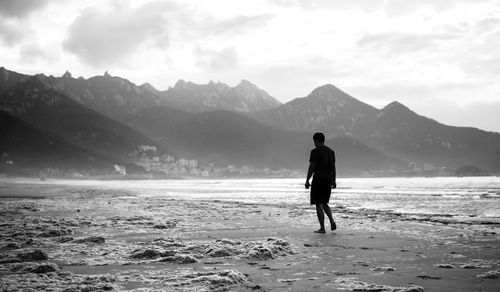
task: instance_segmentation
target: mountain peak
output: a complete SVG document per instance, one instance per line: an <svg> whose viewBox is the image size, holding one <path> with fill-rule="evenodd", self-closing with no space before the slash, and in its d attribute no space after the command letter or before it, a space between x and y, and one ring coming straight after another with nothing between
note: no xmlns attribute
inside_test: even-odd
<svg viewBox="0 0 500 292"><path fill-rule="evenodd" d="M0 73L1 75L5 75L5 79L7 79L8 75L9 75L10 71L6 69L2 66L1 68L0 66Z"/></svg>
<svg viewBox="0 0 500 292"><path fill-rule="evenodd" d="M156 90L150 83L146 82L147 83L142 83L144 84L140 85L141 88L151 91L156 91Z"/></svg>
<svg viewBox="0 0 500 292"><path fill-rule="evenodd" d="M32 79L36 80L40 80L41 81L45 80L47 77L46 75L42 73L37 73L39 74L32 75Z"/></svg>
<svg viewBox="0 0 500 292"><path fill-rule="evenodd" d="M394 101L390 103L383 108L382 111L410 111L410 109L401 103L397 101Z"/></svg>
<svg viewBox="0 0 500 292"><path fill-rule="evenodd" d="M210 80L207 85L212 86L217 86L226 85L224 84L219 81L216 82L212 80Z"/></svg>
<svg viewBox="0 0 500 292"><path fill-rule="evenodd" d="M30 76L22 74L12 71L11 71L2 66L1 68L0 66L0 93L4 92L5 91L16 84L23 81L27 80Z"/></svg>
<svg viewBox="0 0 500 292"><path fill-rule="evenodd" d="M170 105L191 112L199 112L216 109L243 112L261 110L279 106L281 103L273 98L268 93L246 80L242 80L237 86L233 87L219 81L210 80L207 84L198 84L180 79L174 86L169 88L166 93Z"/></svg>
<svg viewBox="0 0 500 292"><path fill-rule="evenodd" d="M319 96L332 95L336 95L340 93L345 94L345 93L335 86L331 84L326 84L321 86L320 86L315 89L311 92L310 96Z"/></svg>
<svg viewBox="0 0 500 292"><path fill-rule="evenodd" d="M72 75L67 69L64 74L63 73L62 78L72 78Z"/></svg>
<svg viewBox="0 0 500 292"><path fill-rule="evenodd" d="M318 87L311 92L308 97L310 98L331 99L344 99L349 98L353 99L349 95L341 90L335 86L331 84L326 84L319 87Z"/></svg>
<svg viewBox="0 0 500 292"><path fill-rule="evenodd" d="M325 90L329 91L336 90L336 91L340 90L339 88L329 83L327 84L325 84L320 86L315 89L318 90Z"/></svg>
<svg viewBox="0 0 500 292"><path fill-rule="evenodd" d="M397 117L410 117L408 116L416 115L416 113L411 110L407 107L401 103L396 101L393 101L380 110L379 114L376 116L379 118L386 116Z"/></svg>
<svg viewBox="0 0 500 292"><path fill-rule="evenodd" d="M186 81L182 79L179 79L174 86L174 88L182 87L182 86L186 85Z"/></svg>
<svg viewBox="0 0 500 292"><path fill-rule="evenodd" d="M257 86L251 82L247 80L243 79L242 79L238 85L235 87L247 87L256 88Z"/></svg>

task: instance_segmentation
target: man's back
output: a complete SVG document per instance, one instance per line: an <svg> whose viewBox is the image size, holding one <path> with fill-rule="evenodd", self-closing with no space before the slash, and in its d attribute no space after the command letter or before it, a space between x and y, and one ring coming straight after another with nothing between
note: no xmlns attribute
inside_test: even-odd
<svg viewBox="0 0 500 292"><path fill-rule="evenodd" d="M325 145L320 145L311 151L310 159L309 162L314 162L315 164L313 180L318 179L332 181L332 172L334 168L335 160L335 155L334 151Z"/></svg>

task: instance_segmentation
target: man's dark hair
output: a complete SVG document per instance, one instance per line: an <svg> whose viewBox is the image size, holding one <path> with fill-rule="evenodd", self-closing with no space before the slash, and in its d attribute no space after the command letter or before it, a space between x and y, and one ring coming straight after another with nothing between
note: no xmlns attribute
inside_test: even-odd
<svg viewBox="0 0 500 292"><path fill-rule="evenodd" d="M313 136L313 140L320 142L324 142L325 140L325 136L324 134L320 132L316 132Z"/></svg>

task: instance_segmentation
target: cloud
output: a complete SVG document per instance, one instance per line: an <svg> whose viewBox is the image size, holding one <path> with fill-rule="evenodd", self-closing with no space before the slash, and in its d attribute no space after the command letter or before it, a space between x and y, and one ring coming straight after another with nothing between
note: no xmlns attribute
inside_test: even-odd
<svg viewBox="0 0 500 292"><path fill-rule="evenodd" d="M405 16L411 14L420 9L425 9L433 11L439 13L446 11L452 10L458 6L465 4L469 4L474 5L477 7L483 3L490 2L494 3L494 1L488 0L417 0L419 1L411 0L388 0L385 5L384 10L388 16L396 17L401 16Z"/></svg>
<svg viewBox="0 0 500 292"><path fill-rule="evenodd" d="M154 1L135 7L131 7L126 4L119 4L113 10L103 11L92 9L86 9L76 18L69 28L68 36L63 43L63 49L75 55L87 64L96 67L103 67L120 64L130 61L134 54L145 47L148 48L164 50L174 41L177 47L191 42L195 39L200 41L210 36L216 36L241 33L264 24L272 17L268 15L240 15L223 19L208 16L199 11L173 3L161 1ZM214 70L224 70L236 65L238 60L236 52L226 49L221 52L203 52L204 66Z"/></svg>
<svg viewBox="0 0 500 292"><path fill-rule="evenodd" d="M370 1L362 0L334 0L336 1L328 0L270 0L270 2L276 5L286 7L299 7L303 9L311 10L332 9L360 9L366 12L374 11L382 7L384 0L368 0Z"/></svg>
<svg viewBox="0 0 500 292"><path fill-rule="evenodd" d="M417 10L421 8L427 8L439 12L450 9L455 7L456 3L461 1L451 0L437 0L439 1L431 0L420 0L416 1L412 0L388 0L384 8L385 12L390 16L404 16L413 13Z"/></svg>
<svg viewBox="0 0 500 292"><path fill-rule="evenodd" d="M496 96L499 88L494 84L490 84L487 82L478 83L472 82L463 82L459 83L441 83L432 85L411 83L407 84L398 83L372 84L363 84L345 87L346 91L366 102L375 106L381 108L393 101L398 101L423 113L432 112L436 117L439 112L448 107L465 108L479 104L487 104L495 102L500 102ZM443 116L448 116L452 119L452 113L448 112L442 112ZM478 91L483 94L477 95Z"/></svg>
<svg viewBox="0 0 500 292"><path fill-rule="evenodd" d="M308 58L297 63L273 64L252 69L246 72L248 78L269 92L274 96L283 101L287 101L297 97L303 97L309 94L316 87L329 83L342 87L339 80L346 78L354 74L351 67L344 65L344 61L334 60L324 57Z"/></svg>
<svg viewBox="0 0 500 292"><path fill-rule="evenodd" d="M19 52L19 58L22 63L29 64L40 60L43 61L53 62L57 61L59 57L59 53L53 49L47 48L42 48L40 45L33 43L20 47Z"/></svg>
<svg viewBox="0 0 500 292"><path fill-rule="evenodd" d="M464 126L472 126L477 127L484 130L500 133L500 129L498 127L500 124L500 115L498 115L498 110L500 107L500 101L493 102L472 104L466 107L458 108L453 112L453 116L448 118L442 122L449 123L456 124Z"/></svg>
<svg viewBox="0 0 500 292"><path fill-rule="evenodd" d="M470 76L481 77L491 77L497 79L500 74L500 57L491 57L487 56L489 57L485 57L469 60L462 65L462 67L465 73Z"/></svg>
<svg viewBox="0 0 500 292"><path fill-rule="evenodd" d="M63 41L63 48L77 56L83 61L88 64L96 67L114 65L125 62L143 45L151 41L151 45L165 45L168 41L168 23L166 14L178 8L170 3L160 2L152 2L138 7L119 6L112 10L103 12L92 9L86 9L78 16L69 28L69 37Z"/></svg>
<svg viewBox="0 0 500 292"><path fill-rule="evenodd" d="M476 31L480 30L484 33L480 35L475 34L475 41L468 44L466 48L467 50L462 53L462 58L457 58L464 73L468 78L472 78L486 80L496 83L500 74L500 52L498 49L500 45L500 30L498 27L492 28L489 26L499 20L488 20L485 22L481 21L472 31Z"/></svg>
<svg viewBox="0 0 500 292"><path fill-rule="evenodd" d="M12 17L17 18L23 17L32 12L45 6L50 0L0 0L0 15L5 17L12 18Z"/></svg>
<svg viewBox="0 0 500 292"><path fill-rule="evenodd" d="M499 27L500 23L500 19L495 17L488 17L477 22L476 25L476 29L478 33L482 33L490 31L495 30Z"/></svg>
<svg viewBox="0 0 500 292"><path fill-rule="evenodd" d="M358 40L357 45L361 47L366 47L372 49L384 49L393 52L401 52L406 53L434 47L435 46L439 45L440 42L452 40L460 37L456 34L444 33L421 34L405 32L386 32L382 33L368 34Z"/></svg>
<svg viewBox="0 0 500 292"><path fill-rule="evenodd" d="M244 15L240 15L229 19L221 20L216 19L212 17L206 18L202 20L199 24L199 31L206 33L220 34L229 33L239 33L244 31L248 29L253 29L259 26L264 25L271 19L274 18L270 15L258 15L250 16Z"/></svg>
<svg viewBox="0 0 500 292"><path fill-rule="evenodd" d="M17 21L6 20L0 18L0 39L4 45L8 46L12 46L24 39L27 34L27 30L24 26L20 26Z"/></svg>
<svg viewBox="0 0 500 292"><path fill-rule="evenodd" d="M236 49L233 47L227 47L220 51L202 49L200 48L196 48L195 53L197 57L197 65L203 68L213 71L217 72L226 71L234 69L238 67L238 55Z"/></svg>
<svg viewBox="0 0 500 292"><path fill-rule="evenodd" d="M495 97L498 91L498 87L493 86L483 83L447 83L431 85L419 84L414 83L406 85L399 83L392 83L372 85L364 85L340 87L356 98L371 105L381 108L393 101L398 101L409 107L412 110L419 114L436 120L441 123L458 126L471 126L486 130L499 132L500 116L497 112L500 105L500 100ZM481 95L477 95L480 91Z"/></svg>
<svg viewBox="0 0 500 292"><path fill-rule="evenodd" d="M200 16L199 11L188 11L191 13L185 13L181 16L177 15L176 20L178 23L179 28L182 32L179 39L185 41L198 40L202 38L206 38L212 36L229 36L241 34L258 28L266 25L274 16L266 14L256 15L239 15L228 18L217 18L213 16L201 15Z"/></svg>
<svg viewBox="0 0 500 292"><path fill-rule="evenodd" d="M441 12L452 9L461 4L477 4L481 2L495 2L490 0L406 0L269 0L270 3L282 7L299 7L306 10L341 9L351 9L360 10L366 12L373 12L379 10L384 11L389 16L394 17L412 14L420 9L427 9L437 12Z"/></svg>
<svg viewBox="0 0 500 292"><path fill-rule="evenodd" d="M18 44L27 39L33 38L34 32L26 17L31 13L43 9L51 0L0 0L0 42L5 46L10 47L14 47Z"/></svg>

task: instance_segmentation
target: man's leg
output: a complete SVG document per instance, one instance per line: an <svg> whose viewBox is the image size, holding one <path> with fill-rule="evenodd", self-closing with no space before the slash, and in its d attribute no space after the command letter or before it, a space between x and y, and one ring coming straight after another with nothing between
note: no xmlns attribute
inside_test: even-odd
<svg viewBox="0 0 500 292"><path fill-rule="evenodd" d="M327 215L328 219L329 217L331 228L331 230L336 230L336 224L333 218L331 210L328 204L326 203L324 204L323 205L323 209Z"/></svg>
<svg viewBox="0 0 500 292"><path fill-rule="evenodd" d="M323 209L322 204L316 204L316 209L318 220L320 225L320 229L314 232L319 233L325 233L324 220L324 213Z"/></svg>

